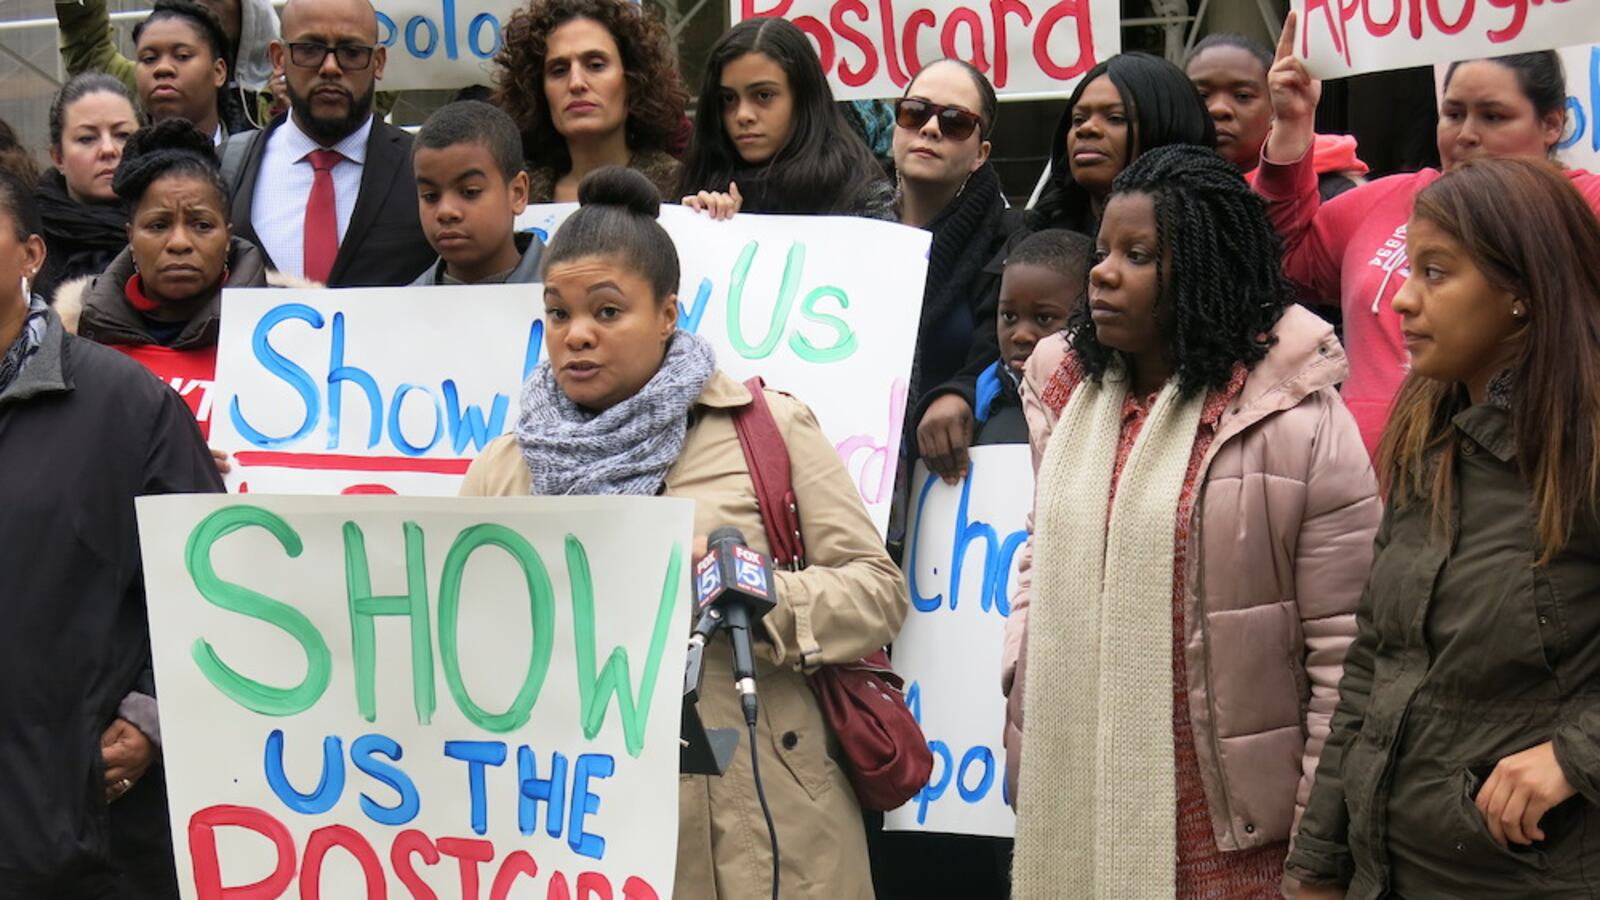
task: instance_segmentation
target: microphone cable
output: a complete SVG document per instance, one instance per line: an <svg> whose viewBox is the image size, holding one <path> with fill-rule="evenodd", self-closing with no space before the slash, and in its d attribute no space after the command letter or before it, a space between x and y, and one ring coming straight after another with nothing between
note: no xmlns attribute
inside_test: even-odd
<svg viewBox="0 0 1600 900"><path fill-rule="evenodd" d="M754 781L760 805L768 829L772 858L772 900L779 900L780 884L780 866L779 845L774 822L764 788L759 765L759 755L757 749L757 726L753 716L747 716L747 723L751 752L751 759Z"/></svg>

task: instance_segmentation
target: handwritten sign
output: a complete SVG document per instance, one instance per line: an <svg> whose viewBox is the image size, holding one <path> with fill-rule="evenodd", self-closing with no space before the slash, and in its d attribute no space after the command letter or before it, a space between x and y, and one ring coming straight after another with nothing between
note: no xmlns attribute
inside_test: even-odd
<svg viewBox="0 0 1600 900"><path fill-rule="evenodd" d="M951 56L970 62L989 77L1000 97L1010 100L1067 97L1080 77L1099 62L1121 51L1121 4L1115 0L998 0L983 4L945 0L781 0L731 0L732 22L765 16L788 18L811 37L837 99L899 98L912 77L926 64Z"/></svg>
<svg viewBox="0 0 1600 900"><path fill-rule="evenodd" d="M1568 46L1578 42L1600 40L1600 19L1591 0L1324 0L1294 0L1301 24L1298 53L1313 76L1329 78L1464 59L1480 58Z"/></svg>
<svg viewBox="0 0 1600 900"><path fill-rule="evenodd" d="M384 90L451 89L473 84L489 84L492 77L492 60L501 47L503 26L515 10L526 4L517 0L375 0L380 44L388 48L388 59L381 86Z"/></svg>
<svg viewBox="0 0 1600 900"><path fill-rule="evenodd" d="M1558 148L1558 154L1567 165L1591 171L1600 171L1600 44L1563 49L1561 54L1566 74L1569 96L1567 101L1568 117L1568 131Z"/></svg>
<svg viewBox="0 0 1600 900"><path fill-rule="evenodd" d="M686 554L692 532L693 503L672 498L526 498L491 500L372 498L245 498L213 495L140 498L138 512L164 741L169 806L184 900L226 897L609 897L643 900L671 897L676 855L680 681L686 652L679 634L689 614Z"/></svg>
<svg viewBox="0 0 1600 900"><path fill-rule="evenodd" d="M1033 501L1032 462L1027 444L973 447L970 474L960 486L947 486L918 463L914 473L905 562L913 609L893 647L895 668L908 682L908 702L921 724L936 762L928 785L906 805L885 815L886 829L1011 837L1015 819L1005 796L1003 731L1006 702L1000 691L1001 654L1018 554L1026 539L1026 518Z"/></svg>
<svg viewBox="0 0 1600 900"><path fill-rule="evenodd" d="M515 427L522 381L543 354L542 289L535 284L478 287L380 288L331 291L247 290L225 292L212 445L236 455L229 488L256 493L391 493L453 495L472 458L493 438ZM665 207L662 216L682 255L679 325L712 341L721 370L740 380L758 374L809 404L833 442L881 530L886 526L895 477L929 241L927 231L855 218L741 216L721 223L678 207ZM549 235L575 206L534 207L522 223Z"/></svg>

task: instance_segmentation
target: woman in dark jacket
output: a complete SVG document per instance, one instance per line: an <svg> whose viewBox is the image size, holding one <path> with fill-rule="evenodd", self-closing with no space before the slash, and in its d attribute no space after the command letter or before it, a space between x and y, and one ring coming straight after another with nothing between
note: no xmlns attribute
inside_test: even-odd
<svg viewBox="0 0 1600 900"><path fill-rule="evenodd" d="M165 798L133 498L149 494L221 491L221 483L196 426L177 395L120 355L71 336L30 284L47 256L37 206L15 177L0 172L0 512L0 555L6 623L0 637L0 757L6 764L0 783L0 899L66 898L164 900L177 895Z"/></svg>
<svg viewBox="0 0 1600 900"><path fill-rule="evenodd" d="M264 254L250 242L232 235L227 220L227 197L211 142L184 119L173 119L140 131L130 139L114 183L129 216L129 245L99 275L64 285L56 295L58 312L81 337L117 348L170 382L176 377L203 386L182 391L208 434L210 404L203 403L215 371L222 287L259 287L283 281L268 271Z"/></svg>
<svg viewBox="0 0 1600 900"><path fill-rule="evenodd" d="M1162 58L1132 51L1114 56L1091 69L1078 83L1059 122L1050 149L1050 180L1034 212L1034 228L1064 228L1093 236L1114 178L1143 153L1172 143L1216 147L1215 126L1199 95L1184 71Z"/></svg>
<svg viewBox="0 0 1600 900"><path fill-rule="evenodd" d="M1347 656L1340 700L1287 871L1302 880L1301 898L1576 898L1600 894L1600 700L1600 521L1600 224L1568 178L1544 160L1504 159L1462 163L1419 194L1405 235L1412 273L1395 299L1412 365L1379 448L1379 471L1388 501L1355 642Z"/></svg>
<svg viewBox="0 0 1600 900"><path fill-rule="evenodd" d="M893 150L899 186L899 222L933 232L910 394L913 411L909 420L918 450L932 471L953 483L964 477L973 431L978 375L998 359L997 307L1005 244L1020 225L1020 214L1008 214L999 178L987 159L998 106L994 89L981 73L965 62L948 58L922 69L897 102Z"/></svg>
<svg viewBox="0 0 1600 900"><path fill-rule="evenodd" d="M83 276L98 274L127 245L126 216L112 188L112 178L120 162L125 142L139 127L134 102L126 87L113 76L86 72L70 79L57 93L49 112L50 156L55 168L43 177L35 190L48 256L35 286L42 295L51 298L57 285Z"/></svg>

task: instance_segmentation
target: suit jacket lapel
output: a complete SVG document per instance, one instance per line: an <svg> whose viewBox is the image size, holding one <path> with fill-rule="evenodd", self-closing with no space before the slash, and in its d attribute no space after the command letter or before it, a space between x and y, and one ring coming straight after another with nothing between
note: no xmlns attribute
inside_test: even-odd
<svg viewBox="0 0 1600 900"><path fill-rule="evenodd" d="M235 235L248 241L259 249L267 261L268 268L276 268L253 226L251 218L253 213L253 199L267 145L273 133L282 122L284 117L280 117L269 124L265 132L256 139L243 169L239 186L233 198L230 211L231 223Z"/></svg>
<svg viewBox="0 0 1600 900"><path fill-rule="evenodd" d="M360 189L352 217L330 273L330 283L339 281L360 250L362 239L379 217L395 180L402 174L404 155L400 149L401 132L375 117L371 129Z"/></svg>

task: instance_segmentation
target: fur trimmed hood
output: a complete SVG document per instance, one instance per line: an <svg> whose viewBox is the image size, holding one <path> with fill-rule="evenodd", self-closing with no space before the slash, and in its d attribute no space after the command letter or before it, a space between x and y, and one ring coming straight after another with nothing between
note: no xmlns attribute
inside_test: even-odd
<svg viewBox="0 0 1600 900"><path fill-rule="evenodd" d="M131 251L124 249L101 275L81 277L62 284L51 299L52 306L68 332L95 339L103 343L149 343L148 337L140 341L141 331L137 326L137 316L126 302L124 286L132 273ZM234 237L230 247L229 260L231 286L319 289L326 287L321 283L266 268L261 252L245 239ZM82 334L79 327L87 306L92 307L90 318L96 325L89 334ZM197 319L216 319L220 296ZM97 334L109 323L111 334ZM132 333L121 334L125 329L132 329ZM215 321L205 323L215 328Z"/></svg>

